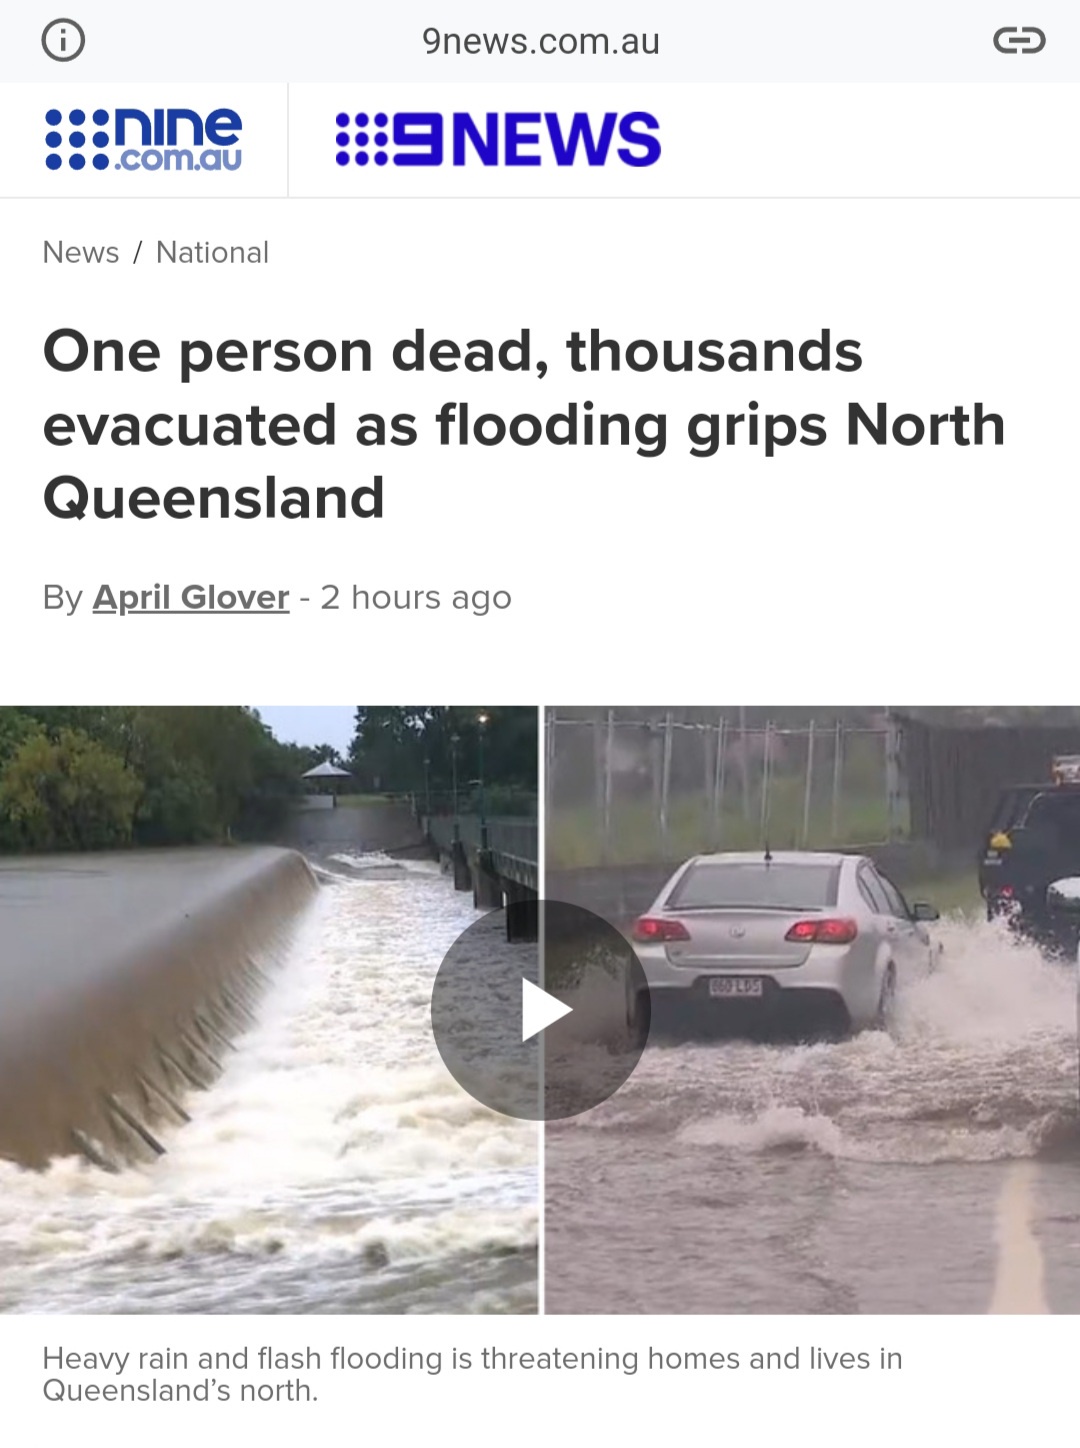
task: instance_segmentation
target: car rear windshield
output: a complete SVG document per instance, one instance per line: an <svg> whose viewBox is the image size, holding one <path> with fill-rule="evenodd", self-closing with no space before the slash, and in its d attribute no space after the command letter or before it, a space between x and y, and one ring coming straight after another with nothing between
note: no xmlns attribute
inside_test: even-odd
<svg viewBox="0 0 1080 1448"><path fill-rule="evenodd" d="M997 802L988 827L988 834L992 835L1001 831L1006 831L1017 824L1022 817L1033 799L1038 793L1037 789L1014 788L1003 792Z"/></svg>
<svg viewBox="0 0 1080 1448"><path fill-rule="evenodd" d="M752 909L761 908L803 910L827 909L836 906L840 872L839 864L735 863L724 862L695 864L680 880L666 902L668 909Z"/></svg>
<svg viewBox="0 0 1080 1448"><path fill-rule="evenodd" d="M1023 822L1026 830L1062 847L1074 847L1080 844L1080 793L1070 791L1066 793L1044 793L1033 800Z"/></svg>

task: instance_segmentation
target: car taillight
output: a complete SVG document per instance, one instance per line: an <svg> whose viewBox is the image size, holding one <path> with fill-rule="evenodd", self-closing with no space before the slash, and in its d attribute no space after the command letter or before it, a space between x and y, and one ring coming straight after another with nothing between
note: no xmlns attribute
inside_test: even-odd
<svg viewBox="0 0 1080 1448"><path fill-rule="evenodd" d="M849 944L857 938L858 930L855 920L847 918L824 918L799 921L790 928L785 937L787 941L809 944L819 943L826 944Z"/></svg>
<svg viewBox="0 0 1080 1448"><path fill-rule="evenodd" d="M640 943L656 943L672 941L687 941L691 938L688 930L680 921L651 917L642 917L635 924L632 935L633 940Z"/></svg>

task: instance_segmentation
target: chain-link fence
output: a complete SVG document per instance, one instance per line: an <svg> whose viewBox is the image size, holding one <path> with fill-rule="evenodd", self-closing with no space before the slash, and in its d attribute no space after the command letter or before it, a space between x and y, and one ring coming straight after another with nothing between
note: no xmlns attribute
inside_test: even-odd
<svg viewBox="0 0 1080 1448"><path fill-rule="evenodd" d="M906 835L907 803L901 778L899 733L891 722L859 727L824 717L796 725L764 723L749 728L741 714L669 711L650 718L614 708L571 718L549 710L546 726L547 859L553 867L677 860L704 849L815 848L884 842Z"/></svg>

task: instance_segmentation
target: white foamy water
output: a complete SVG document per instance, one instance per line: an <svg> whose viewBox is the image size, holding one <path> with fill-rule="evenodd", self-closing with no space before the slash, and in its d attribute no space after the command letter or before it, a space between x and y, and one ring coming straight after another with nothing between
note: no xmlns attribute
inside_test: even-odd
<svg viewBox="0 0 1080 1448"><path fill-rule="evenodd" d="M337 881L321 891L290 962L262 1004L258 1026L243 1039L214 1088L187 1100L193 1121L165 1137L166 1157L112 1177L73 1159L40 1174L0 1165L0 1309L12 1312L197 1312L533 1311L536 1302L537 1152L535 1128L492 1113L462 1092L442 1065L430 1033L429 1006L433 978L445 951L476 916L468 896L457 894L434 866L412 864L395 877Z"/></svg>
<svg viewBox="0 0 1080 1448"><path fill-rule="evenodd" d="M936 974L901 987L894 1033L867 1032L837 1043L806 1045L725 1040L651 1042L627 1086L593 1112L547 1129L547 1300L554 1311L819 1311L858 1310L843 1283L852 1262L876 1260L896 1220L919 1224L944 1181L962 1197L978 1173L1019 1158L1045 1159L1073 1148L1076 1139L1077 1057L1076 971L1013 941L1001 928L956 919L938 927L946 951ZM742 1236L741 1286L733 1283L707 1245L715 1238L720 1253L735 1221ZM982 1210L982 1197L955 1209L958 1225ZM596 997L582 1003L590 1020L604 1014ZM905 1311L902 1281L888 1309ZM815 1244L805 1261L795 1248ZM843 1232L842 1251L830 1237Z"/></svg>

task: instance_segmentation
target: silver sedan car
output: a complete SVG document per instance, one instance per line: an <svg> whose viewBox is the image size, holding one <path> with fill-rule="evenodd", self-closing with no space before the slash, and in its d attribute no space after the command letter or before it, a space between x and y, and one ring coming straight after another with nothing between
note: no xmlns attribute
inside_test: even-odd
<svg viewBox="0 0 1080 1448"><path fill-rule="evenodd" d="M725 1019L762 1024L811 1025L837 1035L853 1029L889 1027L898 983L934 970L939 950L925 926L939 915L930 904L908 904L899 890L865 857L834 853L764 852L699 855L677 869L650 910L638 920L631 934L649 989L636 989L628 975L627 1012L629 1029L639 1037L655 1027L700 1026Z"/></svg>

